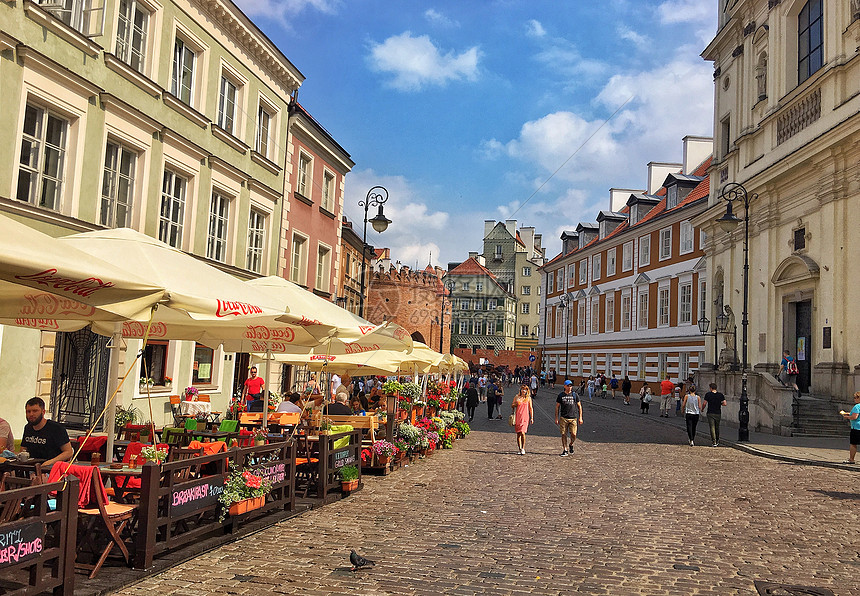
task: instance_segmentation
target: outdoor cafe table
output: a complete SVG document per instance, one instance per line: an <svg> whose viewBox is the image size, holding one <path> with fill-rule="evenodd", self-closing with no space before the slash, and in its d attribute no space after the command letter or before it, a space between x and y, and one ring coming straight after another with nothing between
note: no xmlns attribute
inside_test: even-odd
<svg viewBox="0 0 860 596"><path fill-rule="evenodd" d="M195 418L199 416L207 417L211 414L212 410L211 402L195 401L182 401L179 405L181 414L187 416Z"/></svg>
<svg viewBox="0 0 860 596"><path fill-rule="evenodd" d="M128 495L140 495L140 487L130 487L128 485L132 477L140 477L142 473L142 466L131 467L129 464L123 464L122 467L116 468L107 463L103 463L98 466L99 472L104 479L109 478L114 489L114 497L118 502L125 503Z"/></svg>

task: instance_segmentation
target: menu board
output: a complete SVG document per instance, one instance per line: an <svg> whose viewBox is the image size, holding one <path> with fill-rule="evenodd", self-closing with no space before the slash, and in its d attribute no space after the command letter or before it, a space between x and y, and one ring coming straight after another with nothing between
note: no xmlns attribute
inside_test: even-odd
<svg viewBox="0 0 860 596"><path fill-rule="evenodd" d="M37 519L13 524L5 524L0 531L0 567L12 565L37 557L42 553L44 548L45 524Z"/></svg>
<svg viewBox="0 0 860 596"><path fill-rule="evenodd" d="M210 476L194 481L182 483L174 488L169 497L169 517L174 518L207 508L218 503L218 497L224 492L224 479L220 476Z"/></svg>

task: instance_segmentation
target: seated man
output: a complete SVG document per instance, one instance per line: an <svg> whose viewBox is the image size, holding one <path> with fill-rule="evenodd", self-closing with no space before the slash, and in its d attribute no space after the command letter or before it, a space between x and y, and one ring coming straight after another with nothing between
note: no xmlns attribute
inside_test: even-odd
<svg viewBox="0 0 860 596"><path fill-rule="evenodd" d="M324 412L327 415L342 415L349 416L353 415L352 411L348 404L349 396L344 392L336 394L336 402L326 405Z"/></svg>
<svg viewBox="0 0 860 596"><path fill-rule="evenodd" d="M21 448L29 453L32 458L45 460L43 466L49 466L58 461L67 461L72 458L74 451L70 443L67 431L61 424L45 418L45 405L43 400L37 396L26 401L25 412L28 423L25 427L21 442Z"/></svg>
<svg viewBox="0 0 860 596"><path fill-rule="evenodd" d="M10 424L4 419L0 417L0 451L7 449L11 451L14 450L14 436Z"/></svg>
<svg viewBox="0 0 860 596"><path fill-rule="evenodd" d="M284 412L291 413L302 412L302 407L298 404L301 399L301 394L294 392L288 395L288 399L282 401L277 408L277 412Z"/></svg>

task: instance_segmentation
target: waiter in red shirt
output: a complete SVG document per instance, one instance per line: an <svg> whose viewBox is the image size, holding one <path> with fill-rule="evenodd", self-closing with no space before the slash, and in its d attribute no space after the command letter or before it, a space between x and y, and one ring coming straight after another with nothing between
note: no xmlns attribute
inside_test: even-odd
<svg viewBox="0 0 860 596"><path fill-rule="evenodd" d="M256 400L262 400L265 382L261 377L257 376L257 367L251 367L249 372L250 376L244 383L243 392L243 399L245 399L247 403L247 411L262 411L260 407L252 409L252 403Z"/></svg>

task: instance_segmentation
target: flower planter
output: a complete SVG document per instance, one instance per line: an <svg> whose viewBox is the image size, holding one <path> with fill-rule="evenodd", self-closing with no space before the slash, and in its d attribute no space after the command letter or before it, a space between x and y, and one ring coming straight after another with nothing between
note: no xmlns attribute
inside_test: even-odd
<svg viewBox="0 0 860 596"><path fill-rule="evenodd" d="M380 466L387 466L390 462L390 456L377 456L377 461Z"/></svg>
<svg viewBox="0 0 860 596"><path fill-rule="evenodd" d="M266 439L260 438L255 438L254 441L254 445L257 446L264 446L266 443Z"/></svg>
<svg viewBox="0 0 860 596"><path fill-rule="evenodd" d="M360 480L356 479L354 480L342 482L342 491L345 493L355 491L358 487Z"/></svg>
<svg viewBox="0 0 860 596"><path fill-rule="evenodd" d="M245 499L231 504L229 508L229 513L231 516L240 515L263 507L265 503L265 496L255 498Z"/></svg>
<svg viewBox="0 0 860 596"><path fill-rule="evenodd" d="M429 417L431 418L435 417L437 412L437 408L432 406L430 406L428 407L429 413Z"/></svg>

